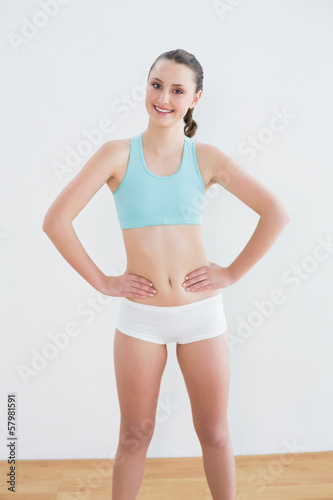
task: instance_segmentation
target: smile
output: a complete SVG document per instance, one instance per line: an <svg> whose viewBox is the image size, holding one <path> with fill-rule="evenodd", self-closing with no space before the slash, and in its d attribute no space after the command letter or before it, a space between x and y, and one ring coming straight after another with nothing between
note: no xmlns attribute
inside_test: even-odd
<svg viewBox="0 0 333 500"><path fill-rule="evenodd" d="M159 115L170 114L174 111L172 110L164 110L164 111L160 108L159 108L154 105L154 107L156 111Z"/></svg>

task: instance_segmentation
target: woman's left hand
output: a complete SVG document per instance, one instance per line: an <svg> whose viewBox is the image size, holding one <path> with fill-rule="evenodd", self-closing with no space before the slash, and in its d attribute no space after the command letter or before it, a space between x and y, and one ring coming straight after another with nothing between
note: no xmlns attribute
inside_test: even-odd
<svg viewBox="0 0 333 500"><path fill-rule="evenodd" d="M210 266L205 266L198 269L187 274L188 279L185 279L182 285L186 291L190 291L194 292L212 289L224 288L234 283L234 280L228 268L225 268L214 263L209 261Z"/></svg>

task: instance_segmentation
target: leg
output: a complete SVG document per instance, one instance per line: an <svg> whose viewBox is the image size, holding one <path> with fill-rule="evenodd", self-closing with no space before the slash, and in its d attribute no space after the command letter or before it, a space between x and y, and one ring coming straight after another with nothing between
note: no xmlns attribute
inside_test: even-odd
<svg viewBox="0 0 333 500"><path fill-rule="evenodd" d="M114 363L121 418L119 442L115 458L113 471L112 500L135 500L143 478L146 453L154 431L156 412L161 379L167 360L167 346L135 338L124 334L116 328L114 340Z"/></svg>
<svg viewBox="0 0 333 500"><path fill-rule="evenodd" d="M236 490L236 476L235 461L229 431L227 416L227 410L229 390L230 364L228 337L226 330L222 335L212 338L185 344L177 344L177 357L184 379L190 399L194 426L202 448L204 468L209 487L214 500L235 500Z"/></svg>

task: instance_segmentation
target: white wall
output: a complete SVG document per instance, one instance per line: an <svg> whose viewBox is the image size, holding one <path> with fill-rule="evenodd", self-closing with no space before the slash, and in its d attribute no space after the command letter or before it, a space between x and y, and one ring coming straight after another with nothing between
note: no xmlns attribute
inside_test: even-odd
<svg viewBox="0 0 333 500"><path fill-rule="evenodd" d="M181 47L195 54L205 70L204 94L194 114L199 126L195 139L218 146L271 188L287 205L292 219L272 248L244 278L223 292L231 349L231 380L228 415L235 455L291 453L332 450L333 435L327 432L333 419L331 392L332 370L332 289L333 249L322 242L332 240L332 41L333 2L322 0L174 1L162 3L148 0L126 2L45 0L24 0L1 4L1 175L0 255L1 259L1 436L5 441L7 393L17 393L17 459L113 458L117 447L120 419L113 364L113 338L120 298L101 296L66 263L42 230L43 217L54 199L104 141L132 136L147 128L148 118L144 103L146 78L149 67L161 52ZM176 359L175 344L168 344L168 361L162 381L156 428L147 457L200 456L201 449L193 427L188 394ZM227 266L244 247L255 228L258 216L232 195L216 185L210 189L204 216L203 235L208 259ZM106 274L122 274L126 265L125 250L112 196L105 185L73 223L80 239L90 256ZM54 350L54 357L31 372L35 352L42 353L54 334L72 329L67 346ZM89 132L109 120L109 130L71 165L66 157L68 151L80 149ZM261 314L259 304L267 303L277 288L284 303L274 304L266 316ZM45 25L28 36L27 21ZM258 146L250 151L249 142L255 136ZM256 325L246 331L239 326L244 322ZM0 459L7 460L6 448L0 447ZM288 118L273 120L283 113Z"/></svg>

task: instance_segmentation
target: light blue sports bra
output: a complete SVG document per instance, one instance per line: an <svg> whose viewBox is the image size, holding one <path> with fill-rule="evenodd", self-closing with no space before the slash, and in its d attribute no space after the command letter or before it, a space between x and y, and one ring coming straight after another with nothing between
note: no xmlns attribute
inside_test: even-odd
<svg viewBox="0 0 333 500"><path fill-rule="evenodd" d="M148 170L144 160L142 144L142 133L131 138L129 160L125 175L119 186L113 194L121 229L125 229L158 225L187 224L202 224L202 218L204 210L205 194L205 185L198 166L194 140L184 134L184 144L182 160L179 168L174 174L167 176L158 176Z"/></svg>

